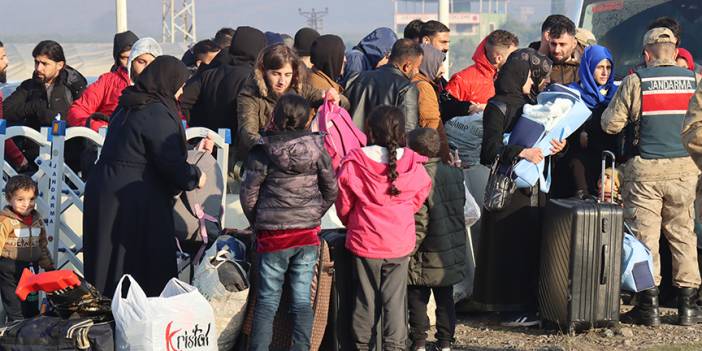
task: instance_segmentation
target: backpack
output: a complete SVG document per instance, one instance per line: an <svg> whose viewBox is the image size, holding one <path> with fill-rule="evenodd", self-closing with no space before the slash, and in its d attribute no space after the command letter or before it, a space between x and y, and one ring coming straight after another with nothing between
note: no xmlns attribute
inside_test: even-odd
<svg viewBox="0 0 702 351"><path fill-rule="evenodd" d="M221 232L221 221L224 210L222 206L222 202L224 187L224 181L220 166L212 155L204 151L192 150L188 152L188 163L195 165L207 176L207 181L204 187L181 193L176 199L174 210L174 234L179 242L201 243L201 247L193 259L194 263L198 263L208 244L214 242Z"/></svg>
<svg viewBox="0 0 702 351"><path fill-rule="evenodd" d="M311 128L314 131L319 131L325 133L324 140L324 145L330 156L331 156L333 169L337 170L342 159L354 149L366 146L367 140L366 135L360 130L356 126L346 110L332 102L328 95L323 104L319 109Z"/></svg>

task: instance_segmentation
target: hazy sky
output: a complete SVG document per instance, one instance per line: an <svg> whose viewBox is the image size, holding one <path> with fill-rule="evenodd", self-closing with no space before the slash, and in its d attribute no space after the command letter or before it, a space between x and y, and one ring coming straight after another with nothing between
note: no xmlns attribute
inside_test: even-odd
<svg viewBox="0 0 702 351"><path fill-rule="evenodd" d="M324 18L324 32L332 32L342 34L358 34L367 33L378 26L392 26L392 15L394 6L392 0L197 0L197 34L199 39L211 37L217 29L223 26L251 25L264 30L294 34L297 29L306 25L305 19L298 14L298 8L308 9L329 7L329 15ZM114 0L0 0L0 40L36 40L40 38L77 41L111 41L115 28L115 11ZM140 36L161 37L161 0L128 0L128 27ZM547 0L512 0L510 5L515 7L527 3L535 3L541 6L551 3ZM183 0L176 0L177 4Z"/></svg>

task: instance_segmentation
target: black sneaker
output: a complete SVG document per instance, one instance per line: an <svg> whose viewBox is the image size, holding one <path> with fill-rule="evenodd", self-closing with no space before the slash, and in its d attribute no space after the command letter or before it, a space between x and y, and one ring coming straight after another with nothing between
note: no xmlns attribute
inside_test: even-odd
<svg viewBox="0 0 702 351"><path fill-rule="evenodd" d="M529 327L538 326L540 323L540 321L535 313L508 313L504 315L504 316L500 325L506 327Z"/></svg>

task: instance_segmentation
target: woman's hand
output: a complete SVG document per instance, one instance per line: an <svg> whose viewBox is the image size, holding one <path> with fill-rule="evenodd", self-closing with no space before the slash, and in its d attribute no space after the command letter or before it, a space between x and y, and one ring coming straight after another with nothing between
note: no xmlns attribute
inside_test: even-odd
<svg viewBox="0 0 702 351"><path fill-rule="evenodd" d="M471 102L471 104L469 107L468 114L470 115L482 112L485 110L486 104L480 104Z"/></svg>
<svg viewBox="0 0 702 351"><path fill-rule="evenodd" d="M339 105L340 101L340 96L339 92L335 89L334 88L330 88L325 92L324 99L327 95L328 96L332 99L330 100L337 105Z"/></svg>
<svg viewBox="0 0 702 351"><path fill-rule="evenodd" d="M550 144L551 144L551 148L550 150L552 155L554 155L562 151L566 146L566 141L565 139L561 140L553 139Z"/></svg>
<svg viewBox="0 0 702 351"><path fill-rule="evenodd" d="M197 148L198 151L204 151L211 154L213 152L214 148L214 142L210 135L209 134L204 138L202 139Z"/></svg>
<svg viewBox="0 0 702 351"><path fill-rule="evenodd" d="M199 180L198 184L198 188L203 188L205 185L207 181L207 177L205 173L203 172L200 177Z"/></svg>
<svg viewBox="0 0 702 351"><path fill-rule="evenodd" d="M527 160L532 163L537 164L539 164L544 158L543 154L540 148L528 148L524 149L520 152L519 157L520 157Z"/></svg>

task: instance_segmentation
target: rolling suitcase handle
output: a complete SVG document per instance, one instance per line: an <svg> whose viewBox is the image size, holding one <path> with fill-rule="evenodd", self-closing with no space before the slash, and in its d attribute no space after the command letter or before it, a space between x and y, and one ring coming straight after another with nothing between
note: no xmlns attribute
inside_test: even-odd
<svg viewBox="0 0 702 351"><path fill-rule="evenodd" d="M615 156L613 152L606 150L602 152L601 175L600 181L602 190L600 196L600 201L605 203L605 188L604 184L605 180L606 161L609 156L611 159L611 165L613 172L615 169ZM612 176L610 180L610 203L614 203L614 176Z"/></svg>
<svg viewBox="0 0 702 351"><path fill-rule="evenodd" d="M613 172L616 166L615 159L615 155L610 151L606 150L602 152L601 175L601 188L600 201L605 203L605 180L606 162L608 157L611 158L611 165ZM604 244L601 249L602 268L600 274L600 284L605 286L608 282L608 257L610 256L609 249L609 245ZM610 183L610 203L614 203L614 175L611 176ZM603 233L608 230L609 224L606 218L602 218L601 229Z"/></svg>

